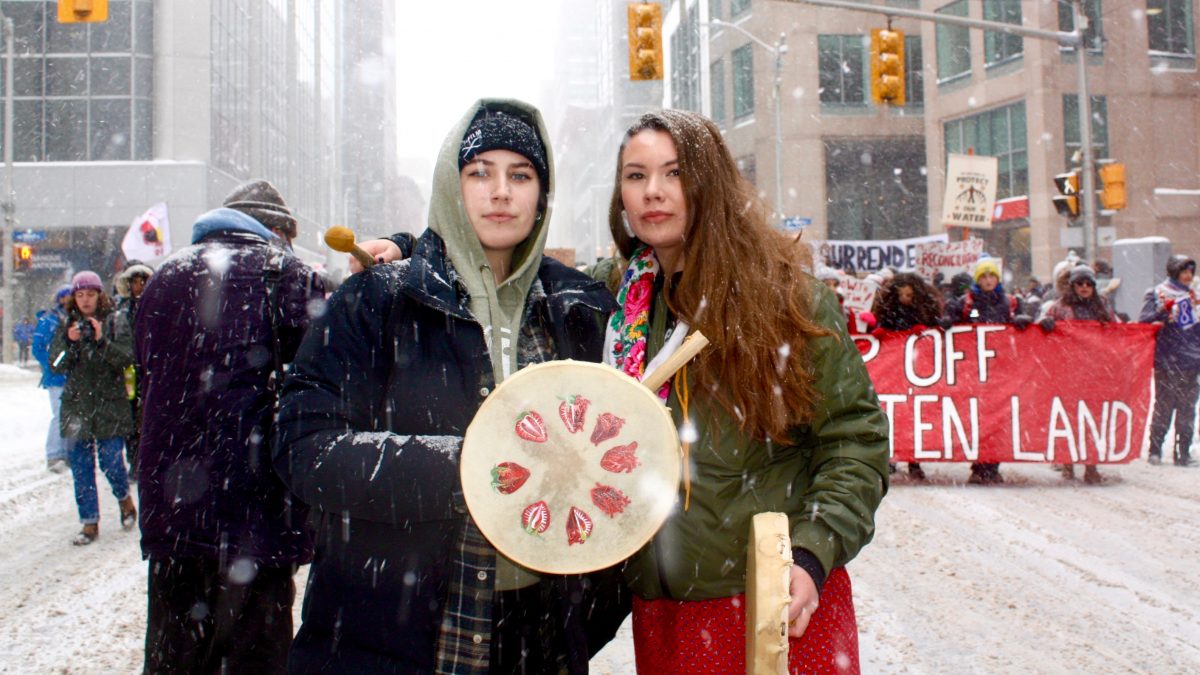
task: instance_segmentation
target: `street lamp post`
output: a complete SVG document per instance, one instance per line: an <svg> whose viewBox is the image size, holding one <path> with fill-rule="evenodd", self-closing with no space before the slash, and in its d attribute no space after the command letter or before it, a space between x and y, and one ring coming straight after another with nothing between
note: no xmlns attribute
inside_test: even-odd
<svg viewBox="0 0 1200 675"><path fill-rule="evenodd" d="M5 166L3 196L3 209L4 213L2 255L3 286L0 290L0 301L3 307L3 320L0 324L4 349L0 356L0 363L15 360L15 347L13 337L14 316L13 293L15 265L13 259L13 232L15 224L15 193L13 183L13 90L14 36L13 21L0 11L6 55L3 141Z"/></svg>
<svg viewBox="0 0 1200 675"><path fill-rule="evenodd" d="M737 25L713 18L707 25L712 25L731 28L741 33L751 40L771 53L775 56L774 65L774 85L773 89L774 99L775 189L775 207L776 215L780 222L784 219L782 168L783 143L782 138L781 93L783 57L788 51L785 33L781 33L773 46Z"/></svg>

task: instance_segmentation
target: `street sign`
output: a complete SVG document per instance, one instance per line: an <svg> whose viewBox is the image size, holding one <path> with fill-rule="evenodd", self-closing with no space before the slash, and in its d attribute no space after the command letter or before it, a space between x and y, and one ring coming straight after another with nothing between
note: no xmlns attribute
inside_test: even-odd
<svg viewBox="0 0 1200 675"><path fill-rule="evenodd" d="M47 232L44 230L26 230L24 231L14 231L13 236L14 243L22 243L31 244L43 242L47 237Z"/></svg>
<svg viewBox="0 0 1200 675"><path fill-rule="evenodd" d="M782 227L785 231L795 231L810 226L812 223L812 219L807 217L789 216L783 218Z"/></svg>

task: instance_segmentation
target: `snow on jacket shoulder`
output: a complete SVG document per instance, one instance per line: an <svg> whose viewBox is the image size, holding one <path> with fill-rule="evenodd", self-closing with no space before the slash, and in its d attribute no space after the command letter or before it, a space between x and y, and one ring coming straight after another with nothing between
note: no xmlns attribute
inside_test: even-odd
<svg viewBox="0 0 1200 675"><path fill-rule="evenodd" d="M205 226L200 242L171 255L148 282L136 310L136 350L143 404L139 486L143 554L203 557L245 557L270 566L307 562L312 546L304 527L305 511L293 503L285 485L274 472L269 451L274 395L269 384L274 369L266 268L270 259L283 267L278 285L279 349L283 362L290 361L308 324L310 308L319 306L324 287L311 268L248 226L249 216L223 208L204 215L196 224Z"/></svg>

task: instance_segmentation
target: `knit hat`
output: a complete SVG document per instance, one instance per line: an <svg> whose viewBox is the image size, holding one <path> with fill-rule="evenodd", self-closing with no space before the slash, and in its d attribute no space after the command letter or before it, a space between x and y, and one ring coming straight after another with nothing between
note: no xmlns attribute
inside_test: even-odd
<svg viewBox="0 0 1200 675"><path fill-rule="evenodd" d="M1186 269L1190 268L1194 273L1196 268L1196 264L1194 260L1184 255L1177 254L1170 257L1166 266L1166 270L1169 277L1174 280L1177 280L1180 274Z"/></svg>
<svg viewBox="0 0 1200 675"><path fill-rule="evenodd" d="M278 229L292 239L297 235L297 221L279 192L268 180L256 180L244 184L234 189L224 200L223 206L236 210L250 216L269 229Z"/></svg>
<svg viewBox="0 0 1200 675"><path fill-rule="evenodd" d="M492 150L501 149L512 151L528 159L535 169L543 192L549 190L549 175L545 149L535 129L529 124L515 115L499 111L483 111L478 114L465 133L459 150L458 165L460 171L479 154Z"/></svg>
<svg viewBox="0 0 1200 675"><path fill-rule="evenodd" d="M71 284L65 284L56 289L53 297L54 297L55 302L61 302L62 298L72 294L73 290Z"/></svg>
<svg viewBox="0 0 1200 675"><path fill-rule="evenodd" d="M99 291L103 291L103 285L99 276L94 272L85 270L78 273L73 277L71 285L71 294L84 289L93 289Z"/></svg>
<svg viewBox="0 0 1200 675"><path fill-rule="evenodd" d="M1070 283L1073 284L1083 281L1090 281L1094 286L1096 283L1096 275L1092 268L1087 265L1078 265L1071 270L1069 278Z"/></svg>
<svg viewBox="0 0 1200 675"><path fill-rule="evenodd" d="M973 274L973 278L976 283L986 274L990 274L1000 278L999 268L993 260L989 259L983 259L978 262Z"/></svg>

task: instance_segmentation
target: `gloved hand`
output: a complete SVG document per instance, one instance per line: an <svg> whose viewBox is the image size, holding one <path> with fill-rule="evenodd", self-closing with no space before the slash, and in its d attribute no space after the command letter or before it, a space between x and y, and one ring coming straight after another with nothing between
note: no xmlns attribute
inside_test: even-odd
<svg viewBox="0 0 1200 675"><path fill-rule="evenodd" d="M1018 315L1013 318L1012 323L1017 330L1024 331L1032 321L1031 317L1024 315Z"/></svg>
<svg viewBox="0 0 1200 675"><path fill-rule="evenodd" d="M953 321L948 317L944 316L939 318L938 322L938 326L944 330L948 329L953 326Z"/></svg>
<svg viewBox="0 0 1200 675"><path fill-rule="evenodd" d="M865 324L868 332L872 331L877 325L877 320L872 312L866 310L859 312L859 313L857 318Z"/></svg>
<svg viewBox="0 0 1200 675"><path fill-rule="evenodd" d="M1056 321L1051 317L1046 317L1038 322L1039 327L1046 333L1050 333L1054 330L1056 325Z"/></svg>

